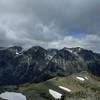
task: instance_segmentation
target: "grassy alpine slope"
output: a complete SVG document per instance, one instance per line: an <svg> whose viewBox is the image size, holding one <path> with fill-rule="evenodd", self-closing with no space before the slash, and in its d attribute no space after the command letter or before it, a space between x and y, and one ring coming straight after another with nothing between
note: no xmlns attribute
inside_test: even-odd
<svg viewBox="0 0 100 100"><path fill-rule="evenodd" d="M65 95L65 100L100 100L100 78L95 76L92 74L85 72L80 72L82 73L73 74L69 76L65 77L57 77L49 80L45 82L39 83L38 84L30 83L25 84L16 86L7 86L3 88L3 87L4 86L0 87L0 90L4 92L5 91L11 91L15 92L14 91L23 93L27 98L27 100L55 100L51 94L50 96L49 89L51 89ZM62 86L67 88L71 90L71 92L69 92L59 88L59 86ZM82 78L85 80L83 81L77 78L78 77Z"/></svg>

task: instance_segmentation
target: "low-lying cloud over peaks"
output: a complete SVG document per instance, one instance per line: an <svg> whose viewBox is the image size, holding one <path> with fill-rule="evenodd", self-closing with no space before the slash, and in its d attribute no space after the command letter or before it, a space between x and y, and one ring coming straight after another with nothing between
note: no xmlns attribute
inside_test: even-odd
<svg viewBox="0 0 100 100"><path fill-rule="evenodd" d="M51 47L55 47L60 48L64 46L68 46L69 47L74 46L79 46L94 50L98 52L100 51L100 40L99 42L100 34L100 1L98 0L0 0L0 46L4 46L19 45L25 46L40 45L46 48Z"/></svg>

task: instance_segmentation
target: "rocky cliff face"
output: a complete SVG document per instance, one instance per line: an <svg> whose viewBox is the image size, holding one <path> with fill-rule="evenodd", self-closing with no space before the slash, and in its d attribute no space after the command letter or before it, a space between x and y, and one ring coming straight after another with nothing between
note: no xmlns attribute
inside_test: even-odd
<svg viewBox="0 0 100 100"><path fill-rule="evenodd" d="M50 49L46 50L43 48L39 46L35 46L27 50L24 50L20 47L15 46L5 49L1 49L0 52L0 84L16 84L28 82L39 82L44 81L59 75L59 76L70 75L70 74L79 72L84 71L88 71L93 73L97 75L100 75L100 54L94 53L91 51L80 48L64 48L60 50L54 49Z"/></svg>

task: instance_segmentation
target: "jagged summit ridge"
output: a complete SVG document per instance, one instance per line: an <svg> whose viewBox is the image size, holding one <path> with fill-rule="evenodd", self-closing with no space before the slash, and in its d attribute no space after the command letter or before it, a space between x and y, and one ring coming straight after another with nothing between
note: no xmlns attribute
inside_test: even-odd
<svg viewBox="0 0 100 100"><path fill-rule="evenodd" d="M16 84L28 82L39 82L44 81L57 76L62 76L69 75L75 73L77 73L83 71L88 71L93 73L96 75L100 75L100 55L99 53L95 53L90 50L86 50L82 48L76 47L78 48L64 48L59 50L57 49L45 49L39 46L35 46L26 50L25 50L21 47L17 46L13 46L5 49L1 49L0 52L0 84Z"/></svg>

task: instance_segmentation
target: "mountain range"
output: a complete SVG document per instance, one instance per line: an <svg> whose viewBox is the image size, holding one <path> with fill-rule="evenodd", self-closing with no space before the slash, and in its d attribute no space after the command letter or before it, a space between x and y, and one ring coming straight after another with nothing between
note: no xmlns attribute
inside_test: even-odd
<svg viewBox="0 0 100 100"><path fill-rule="evenodd" d="M59 50L57 49L45 49L39 46L35 46L25 50L21 47L17 46L12 46L14 47L2 48L1 46L0 51L0 85L14 85L21 84L29 82L30 83L36 83L43 82L56 77L63 77L67 76L84 71L88 72L94 74L92 75L100 76L100 54L98 53L92 52L94 51L84 49L79 47L73 48L64 48Z"/></svg>

